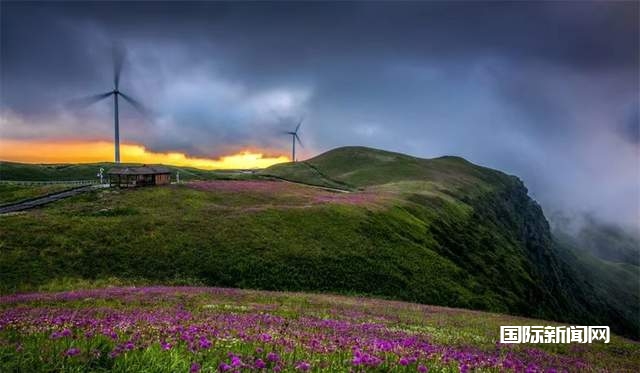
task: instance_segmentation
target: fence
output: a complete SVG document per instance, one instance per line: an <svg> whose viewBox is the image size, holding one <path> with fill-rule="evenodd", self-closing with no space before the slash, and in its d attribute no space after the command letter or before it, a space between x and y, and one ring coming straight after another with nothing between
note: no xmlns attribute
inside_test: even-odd
<svg viewBox="0 0 640 373"><path fill-rule="evenodd" d="M99 180L53 180L45 181L13 180L0 180L0 184L7 184L30 185L45 185L54 184L75 185L87 185L100 184Z"/></svg>

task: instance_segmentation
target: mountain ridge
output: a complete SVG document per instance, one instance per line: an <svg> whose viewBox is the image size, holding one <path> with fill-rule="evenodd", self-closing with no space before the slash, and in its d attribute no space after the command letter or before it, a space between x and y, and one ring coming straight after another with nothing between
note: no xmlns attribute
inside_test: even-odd
<svg viewBox="0 0 640 373"><path fill-rule="evenodd" d="M625 330L638 337L640 333L639 321L633 319L634 310L638 311L639 299L631 299L629 293L610 292L626 299L620 307L611 307L610 295L596 289L603 287L614 288L611 280L602 274L594 280L586 278L578 272L592 272L590 265L577 259L581 252L567 243L566 239L556 239L540 205L528 195L528 189L518 177L472 163L462 157L448 156L425 159L363 147L345 147L332 150L303 162L311 164L330 181L345 183L354 189L370 187L381 181L392 184L416 179L412 174L393 170L398 160L407 160L420 170L426 171L424 179L446 181L455 187L444 192L468 205L485 223L503 232L516 234L506 234L507 239L518 243L529 260L527 274L540 278L543 285L535 284L526 293L522 291L520 297L534 303L541 303L534 312L527 310L532 304L511 305L518 313L544 318L561 318L566 321L579 320L594 323L619 319ZM443 247L457 247L459 251L467 250L474 239L464 239L462 232L473 232L476 228L468 223L464 228L452 229L452 224L441 219L436 219L429 232L436 235L436 241ZM383 168L390 171L383 179L379 176L367 179L367 175L344 172L344 167L351 167L353 163L346 161L354 158L369 159L377 169ZM271 166L264 173L274 173L294 181L307 181L296 172L295 162ZM472 258L443 249L440 254L453 258L456 263L464 263ZM407 191L400 187L398 191L410 194L408 200L413 202L426 199L423 192ZM486 278L499 277L497 273L487 271ZM442 166L454 169L453 173L442 170ZM596 292L605 299L594 299ZM461 171L465 173L466 178L459 175ZM500 287L499 281L492 286ZM526 276L519 280L525 283ZM388 163L381 167L377 163Z"/></svg>

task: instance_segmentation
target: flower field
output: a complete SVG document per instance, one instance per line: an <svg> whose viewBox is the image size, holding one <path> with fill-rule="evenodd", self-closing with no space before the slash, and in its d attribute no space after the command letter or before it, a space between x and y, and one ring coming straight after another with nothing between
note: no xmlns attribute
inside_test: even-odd
<svg viewBox="0 0 640 373"><path fill-rule="evenodd" d="M113 287L55 293L15 294L0 297L0 372L100 371L163 372L235 372L248 371L283 372L327 371L346 372L376 371L427 372L505 371L528 372L578 371L637 371L640 366L640 345L613 335L610 344L572 345L501 345L496 342L500 325L546 325L551 323L496 314L381 300L340 296L198 287Z"/></svg>

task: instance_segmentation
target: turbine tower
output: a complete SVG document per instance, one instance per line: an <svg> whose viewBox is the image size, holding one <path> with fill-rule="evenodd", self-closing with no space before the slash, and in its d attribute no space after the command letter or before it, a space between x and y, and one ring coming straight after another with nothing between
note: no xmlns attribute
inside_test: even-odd
<svg viewBox="0 0 640 373"><path fill-rule="evenodd" d="M108 98L109 96L113 96L114 102L114 131L115 163L120 163L120 146L119 123L119 97L121 97L144 115L148 115L148 111L141 103L119 90L120 77L125 57L125 53L122 48L114 47L113 54L113 89L107 92L90 96L72 101L71 104L78 107L86 107L101 100Z"/></svg>
<svg viewBox="0 0 640 373"><path fill-rule="evenodd" d="M296 148L296 140L302 147L302 143L299 136L298 137L298 132L300 128L303 121L302 118L297 125L294 131L288 132L285 133L292 136L292 162L296 162L295 152Z"/></svg>

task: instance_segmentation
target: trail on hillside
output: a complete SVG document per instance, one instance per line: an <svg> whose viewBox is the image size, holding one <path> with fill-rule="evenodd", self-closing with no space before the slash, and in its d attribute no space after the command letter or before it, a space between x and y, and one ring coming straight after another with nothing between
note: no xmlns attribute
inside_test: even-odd
<svg viewBox="0 0 640 373"><path fill-rule="evenodd" d="M25 210L44 205L62 199L74 196L91 190L94 186L91 185L85 186L73 188L59 192L43 196L8 204L0 207L0 214L4 214L14 212Z"/></svg>

